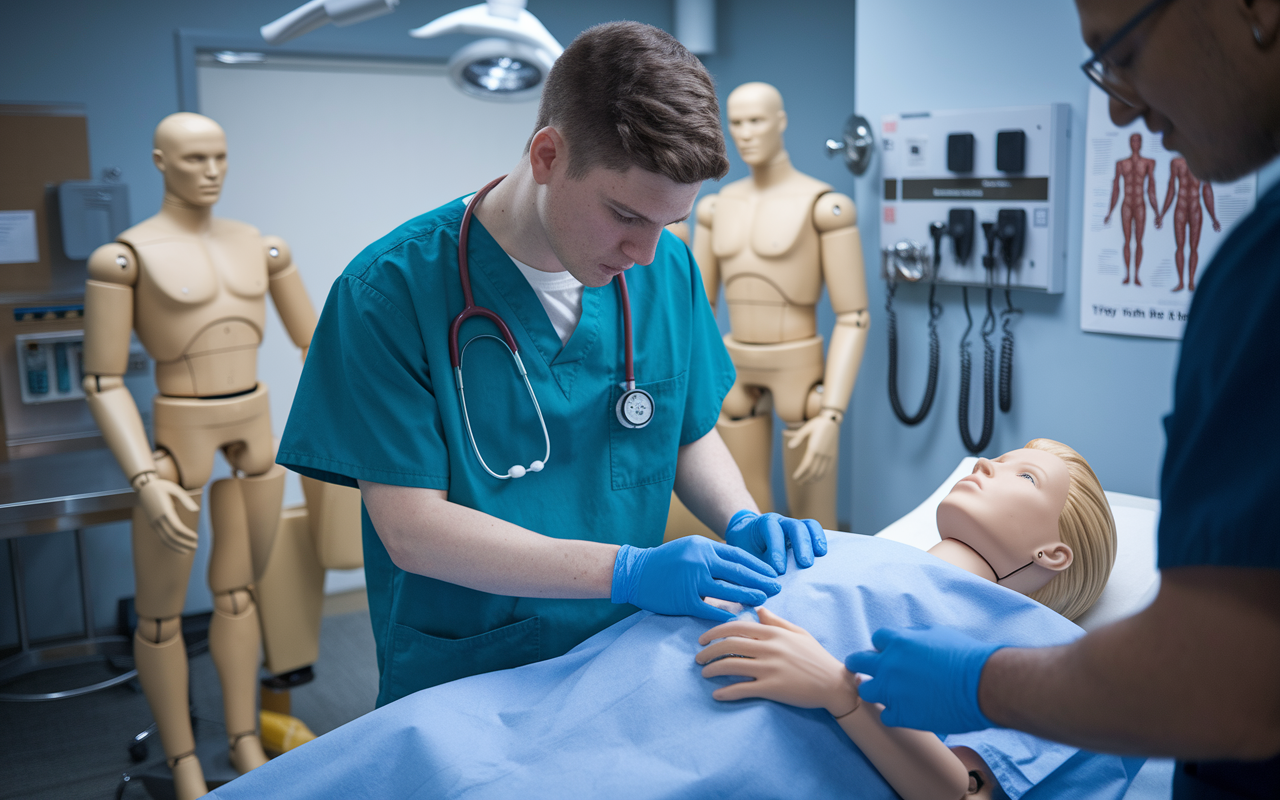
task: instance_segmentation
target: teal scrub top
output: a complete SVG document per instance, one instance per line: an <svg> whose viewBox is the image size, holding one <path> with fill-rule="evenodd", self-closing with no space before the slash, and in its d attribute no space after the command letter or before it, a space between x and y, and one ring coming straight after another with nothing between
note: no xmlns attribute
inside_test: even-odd
<svg viewBox="0 0 1280 800"><path fill-rule="evenodd" d="M651 423L642 429L623 428L614 411L624 377L624 329L616 285L584 289L580 323L563 346L532 287L479 221L471 223L468 257L475 301L499 314L510 328L546 421L552 449L545 470L514 480L497 480L483 470L468 440L448 350L448 325L464 304L457 266L457 243L464 204L460 199L407 222L365 249L334 283L319 319L277 457L282 466L324 481L354 487L356 480L446 490L450 501L482 511L547 536L650 547L662 542L679 449L710 432L735 375L688 247L663 231L653 263L628 271L637 386L651 393L656 409ZM393 564L365 510L361 513L367 589L380 673L379 706L441 682L556 657L637 609L605 600L577 600L511 597L485 593L401 570ZM543 458L545 441L532 403L507 348L493 338L479 338L464 352L463 377L472 429L484 458L497 473ZM491 321L473 318L461 327L460 347L479 335L498 333Z"/></svg>

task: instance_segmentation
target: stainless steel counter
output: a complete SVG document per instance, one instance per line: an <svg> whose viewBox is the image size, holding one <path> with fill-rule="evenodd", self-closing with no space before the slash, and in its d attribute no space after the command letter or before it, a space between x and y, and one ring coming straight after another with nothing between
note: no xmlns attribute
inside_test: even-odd
<svg viewBox="0 0 1280 800"><path fill-rule="evenodd" d="M128 519L135 504L135 495L111 453L104 448L42 456L0 463L0 539L78 529L104 523Z"/></svg>

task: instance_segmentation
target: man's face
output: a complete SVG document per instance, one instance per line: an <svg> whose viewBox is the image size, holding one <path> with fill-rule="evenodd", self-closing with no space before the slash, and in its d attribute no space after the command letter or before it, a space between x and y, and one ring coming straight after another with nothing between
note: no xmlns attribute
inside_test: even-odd
<svg viewBox="0 0 1280 800"><path fill-rule="evenodd" d="M562 265L582 284L594 287L606 285L617 275L636 264L649 265L654 259L658 240L665 225L688 218L701 183L680 184L660 174L633 167L623 172L597 166L580 179L569 178L564 170L556 170L539 195L538 208L552 250Z"/></svg>
<svg viewBox="0 0 1280 800"><path fill-rule="evenodd" d="M743 161L751 167L768 163L783 149L783 132L785 128L785 116L765 91L734 91L728 99L727 106L730 133L739 154Z"/></svg>
<svg viewBox="0 0 1280 800"><path fill-rule="evenodd" d="M1132 87L1139 104L1135 109L1113 98L1109 107L1113 122L1124 127L1141 116L1151 131L1163 135L1163 147L1182 153L1195 176L1209 180L1232 180L1260 166L1275 153L1276 147L1265 127L1275 79L1255 64L1258 54L1248 23L1232 3L1176 0L1149 16L1104 55ZM1146 0L1076 0L1085 44L1096 49L1145 6Z"/></svg>
<svg viewBox="0 0 1280 800"><path fill-rule="evenodd" d="M163 148L156 149L153 153L155 164L163 172L166 191L194 206L203 207L213 206L218 200L226 173L226 143L224 133L215 129L188 132L167 142Z"/></svg>

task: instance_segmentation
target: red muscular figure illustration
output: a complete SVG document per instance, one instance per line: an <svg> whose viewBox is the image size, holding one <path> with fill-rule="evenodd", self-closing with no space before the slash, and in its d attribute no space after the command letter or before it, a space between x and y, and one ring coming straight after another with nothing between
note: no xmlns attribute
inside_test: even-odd
<svg viewBox="0 0 1280 800"><path fill-rule="evenodd" d="M1221 223L1216 219L1213 193L1210 183L1202 182L1191 173L1184 158L1179 156L1173 159L1170 165L1171 170L1167 193L1162 207L1156 218L1155 227L1159 230L1164 215L1169 208L1175 195L1175 183L1177 183L1177 204L1174 210L1174 233L1176 242L1175 263L1179 280L1173 292L1184 289L1184 258L1183 249L1189 227L1190 236L1189 253L1185 263L1187 268L1186 285L1187 291L1194 291L1196 270L1198 263L1198 251L1202 222L1201 200L1213 222L1215 232L1221 232Z"/></svg>
<svg viewBox="0 0 1280 800"><path fill-rule="evenodd" d="M1142 138L1139 133L1130 135L1131 155L1117 162L1109 210L1103 224L1108 224L1120 194L1122 178L1124 183L1124 199L1121 206L1124 241L1123 257L1127 273L1122 284L1129 284L1130 250L1131 239L1136 240L1133 255L1133 284L1141 286L1138 275L1143 253L1142 240L1145 228L1145 205L1142 195L1145 187L1153 210L1159 215L1155 183L1155 160L1140 156Z"/></svg>

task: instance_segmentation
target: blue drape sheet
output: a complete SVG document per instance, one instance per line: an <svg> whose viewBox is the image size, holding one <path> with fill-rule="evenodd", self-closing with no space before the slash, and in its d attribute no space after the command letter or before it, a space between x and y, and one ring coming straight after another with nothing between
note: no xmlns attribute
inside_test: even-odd
<svg viewBox="0 0 1280 800"><path fill-rule="evenodd" d="M799 709L760 699L721 704L711 698L712 689L729 679L704 680L694 660L698 636L711 626L705 620L638 613L616 624L559 658L437 686L398 700L282 756L214 792L216 798L559 798L576 797L667 798L896 797L889 787L825 711ZM830 554L805 571L790 565L781 590L766 606L809 630L836 657L870 647L871 634L882 626L951 625L979 638L1017 645L1047 645L1067 642L1083 634L1074 624L1021 595L978 578L907 545L851 534L830 534ZM983 756L1011 798L1121 798L1143 760L1096 755L1012 731L995 730L948 737L948 745L967 745Z"/></svg>

